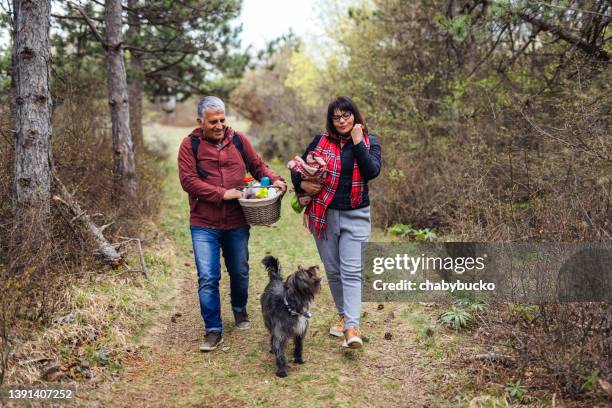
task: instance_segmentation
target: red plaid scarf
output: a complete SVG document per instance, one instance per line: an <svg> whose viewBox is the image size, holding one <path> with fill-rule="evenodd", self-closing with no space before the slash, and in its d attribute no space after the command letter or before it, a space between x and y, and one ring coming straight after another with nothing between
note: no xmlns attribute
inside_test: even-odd
<svg viewBox="0 0 612 408"><path fill-rule="evenodd" d="M314 151L327 161L327 170L325 180L320 193L312 199L311 203L307 207L304 214L304 221L307 228L319 238L323 236L327 239L326 230L326 211L336 192L340 178L341 170L341 153L340 140L337 136L326 133L320 139ZM353 168L351 192L351 207L355 209L362 201L362 194L365 184L358 166L355 159L353 163ZM363 140L368 150L370 149L370 143L367 135L364 131ZM346 143L350 140L350 135L341 140Z"/></svg>

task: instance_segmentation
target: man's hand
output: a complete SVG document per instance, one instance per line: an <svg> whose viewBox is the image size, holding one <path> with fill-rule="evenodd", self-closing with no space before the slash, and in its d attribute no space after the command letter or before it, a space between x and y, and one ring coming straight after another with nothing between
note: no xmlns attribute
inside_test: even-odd
<svg viewBox="0 0 612 408"><path fill-rule="evenodd" d="M236 189L229 189L225 191L223 198L223 200L230 200L243 198L243 193L240 191Z"/></svg>
<svg viewBox="0 0 612 408"><path fill-rule="evenodd" d="M322 185L318 183L311 181L310 181L305 180L300 183L300 187L310 196L316 196L321 191L322 187Z"/></svg>
<svg viewBox="0 0 612 408"><path fill-rule="evenodd" d="M362 141L363 139L363 128L361 124L355 124L352 130L351 131L351 135L353 142L354 145L356 145Z"/></svg>
<svg viewBox="0 0 612 408"><path fill-rule="evenodd" d="M273 186L281 188L280 189L282 194L284 194L285 193L287 188L286 183L279 179L273 183Z"/></svg>

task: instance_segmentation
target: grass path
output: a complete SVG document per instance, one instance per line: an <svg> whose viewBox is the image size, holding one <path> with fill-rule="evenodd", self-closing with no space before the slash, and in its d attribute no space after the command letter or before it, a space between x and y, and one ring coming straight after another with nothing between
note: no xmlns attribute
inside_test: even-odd
<svg viewBox="0 0 612 408"><path fill-rule="evenodd" d="M188 227L188 208L185 194L178 183L175 159L178 145L190 129L163 127L147 128L148 138L158 136L169 148L168 173L162 207L161 228L174 241L176 257L172 261L172 272L175 289L171 296L169 309L160 314L154 327L143 340L143 351L123 362L126 370L121 379L100 390L95 398L101 406L143 407L270 406L288 407L369 406L440 406L439 362L423 344L421 331L431 323L419 305L387 304L381 309L375 304L364 304L363 330L369 339L362 351L343 350L338 339L330 336L326 332L335 319L331 295L325 281L321 295L315 301L310 329L305 341L305 365L291 364L287 379L276 378L273 356L268 353L268 337L262 322L259 306L259 297L268 280L260 261L267 253L278 257L287 275L299 264L305 266L321 264L312 238L302 226L302 219L291 210L288 198L283 201L281 221L271 228L257 227L251 229L250 248L251 282L249 292L249 311L253 321L253 329L246 331L234 330L229 298L229 280L224 269L221 285L224 340L223 348L211 353L200 353L197 348L203 337L203 326L199 313L196 275ZM381 231L374 231L372 239L383 239ZM275 168L287 175L278 163Z"/></svg>

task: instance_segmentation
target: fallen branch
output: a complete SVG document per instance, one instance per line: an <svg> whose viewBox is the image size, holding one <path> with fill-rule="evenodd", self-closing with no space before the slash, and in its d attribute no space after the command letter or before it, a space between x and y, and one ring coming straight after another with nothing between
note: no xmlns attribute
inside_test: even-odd
<svg viewBox="0 0 612 408"><path fill-rule="evenodd" d="M72 221L78 220L83 226L85 230L93 239L97 246L97 250L102 256L111 266L115 267L122 263L123 259L121 255L117 252L112 244L104 237L102 229L92 222L90 217L81 207L55 173L52 174L55 182L59 188L60 194L53 197L54 201L61 203L74 215Z"/></svg>
<svg viewBox="0 0 612 408"><path fill-rule="evenodd" d="M115 221L111 222L100 227L100 231L102 232L107 228L113 224L115 223L113 222Z"/></svg>
<svg viewBox="0 0 612 408"><path fill-rule="evenodd" d="M512 356L499 354L498 353L490 352L491 353L478 354L467 358L468 360L477 361L486 361L502 363L514 363L515 360Z"/></svg>
<svg viewBox="0 0 612 408"><path fill-rule="evenodd" d="M148 271L144 258L141 244L141 240L137 238L123 237L118 237L126 240L120 243L114 245L116 246L126 244L130 242L135 242L137 250L138 250L141 267L141 269L130 269L130 271L137 271L142 272L146 279L149 280Z"/></svg>
<svg viewBox="0 0 612 408"><path fill-rule="evenodd" d="M86 212L84 211L80 213L73 217L70 221L70 223L72 223L76 220L82 216L86 214ZM66 204L65 201L64 204Z"/></svg>
<svg viewBox="0 0 612 408"><path fill-rule="evenodd" d="M44 358L37 358L19 361L18 363L20 366L35 365L45 365L49 363L54 361L54 359L52 358L42 357Z"/></svg>

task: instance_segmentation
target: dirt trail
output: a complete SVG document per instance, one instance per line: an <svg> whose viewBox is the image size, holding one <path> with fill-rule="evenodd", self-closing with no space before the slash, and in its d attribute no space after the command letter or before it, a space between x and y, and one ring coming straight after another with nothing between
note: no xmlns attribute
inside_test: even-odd
<svg viewBox="0 0 612 408"><path fill-rule="evenodd" d="M432 398L429 394L432 385L428 380L428 371L421 364L425 359L414 342L413 334L400 319L389 317L394 311L378 311L375 305L366 305L366 313L378 315L364 322L364 329L370 339L363 351L351 351L340 349L337 339L327 335L328 319L321 318L314 321L306 341L305 356L307 360L305 365L291 364L287 380L274 377L274 360L267 351L268 341L258 310L251 306L254 327L248 331L234 331L231 319L224 312L226 327L222 349L210 353L202 353L197 350L202 338L202 325L197 302L195 280L181 278L175 306L160 322L145 341L146 345L137 357L125 362L127 371L123 379L111 386L104 406L131 407L158 407L181 406L196 407L219 406L295 406L297 400L300 406L404 406L408 407L431 406ZM378 334L382 329L394 336L389 340ZM227 287L222 297L228 304Z"/></svg>

